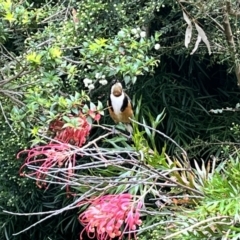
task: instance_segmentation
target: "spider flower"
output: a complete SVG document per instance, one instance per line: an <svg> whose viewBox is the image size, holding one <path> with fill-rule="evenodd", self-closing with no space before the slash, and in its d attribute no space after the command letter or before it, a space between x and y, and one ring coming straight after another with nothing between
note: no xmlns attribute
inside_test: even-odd
<svg viewBox="0 0 240 240"><path fill-rule="evenodd" d="M27 174L28 176L32 176L36 178L36 182L37 186L41 188L46 185L45 180L48 173L50 169L56 166L60 167L64 165L69 168L68 172L69 178L72 173L72 166L75 166L75 154L71 151L70 145L62 143L57 143L55 144L51 143L43 146L37 146L27 150L24 150L18 153L17 158L23 153L27 153L27 156L25 162L20 169L20 175L24 176L26 175L23 171L24 167L27 166L32 168L32 173Z"/></svg>
<svg viewBox="0 0 240 240"><path fill-rule="evenodd" d="M131 231L135 231L136 229L141 223L139 211L142 207L142 203L140 200L137 205L132 201L133 196L130 194L120 194L118 195L106 195L89 201L90 205L84 212L80 214L79 219L80 223L84 226L84 228L80 235L80 239L83 239L83 234L85 230L89 238L97 238L97 240L107 240L115 238L122 239L122 236L127 232ZM128 233L128 239L132 238L131 237L131 233ZM134 232L134 239L136 239L136 236Z"/></svg>
<svg viewBox="0 0 240 240"><path fill-rule="evenodd" d="M23 153L27 153L27 156L25 162L20 169L20 175L25 176L32 176L36 178L36 183L39 187L46 186L47 179L46 178L51 168L56 167L61 167L64 165L67 169L67 179L69 179L73 173L73 168L76 164L75 153L71 148L71 144L80 147L84 145L89 134L91 129L91 124L87 120L87 116L80 112L77 117L72 116L68 116L70 119L74 117L77 121L77 127L67 126L63 119L59 118L52 121L49 125L49 130L55 134L54 139L58 141L58 144L53 141L43 146L37 146L27 150L24 150L18 153L17 158ZM24 174L23 170L26 166L31 168L32 172L28 174ZM93 115L99 120L101 118L97 115Z"/></svg>
<svg viewBox="0 0 240 240"><path fill-rule="evenodd" d="M64 127L65 122L62 120L57 119L52 121L49 126L49 128L51 131L56 133L55 139L61 142L65 143L69 143L80 147L86 142L86 138L87 138L89 134L91 129L91 125L87 120L86 116L85 116L81 114L81 115L77 117L78 125L78 127L69 127L71 126Z"/></svg>
<svg viewBox="0 0 240 240"><path fill-rule="evenodd" d="M76 161L75 156L76 155L69 144L75 145L81 147L86 141L86 139L89 134L91 129L91 125L87 121L85 116L79 116L78 118L79 124L78 128L64 127L64 122L58 119L55 120L50 123L49 129L55 133L55 137L54 139L59 141L58 143L54 143L54 141L42 146L37 146L30 149L21 151L17 156L19 158L20 154L27 153L27 156L25 162L20 169L20 175L25 176L26 174L22 172L25 166L31 167L32 171L31 173L27 174L27 176L32 176L36 178L36 182L37 186L41 187L46 186L46 176L49 175L49 171L54 167L62 167L64 164L64 167L68 168L67 173L67 180L72 176L73 170L72 170L75 165Z"/></svg>

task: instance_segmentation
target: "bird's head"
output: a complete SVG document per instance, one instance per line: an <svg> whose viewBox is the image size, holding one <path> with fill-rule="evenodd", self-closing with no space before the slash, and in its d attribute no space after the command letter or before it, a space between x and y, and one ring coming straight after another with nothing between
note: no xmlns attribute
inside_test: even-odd
<svg viewBox="0 0 240 240"><path fill-rule="evenodd" d="M122 85L118 80L115 80L112 82L111 93L112 94L115 96L120 96L122 94L123 90Z"/></svg>

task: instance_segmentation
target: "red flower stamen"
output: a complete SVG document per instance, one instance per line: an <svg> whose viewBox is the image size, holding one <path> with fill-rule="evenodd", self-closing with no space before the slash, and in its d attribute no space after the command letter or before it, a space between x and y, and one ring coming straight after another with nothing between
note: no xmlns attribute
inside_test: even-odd
<svg viewBox="0 0 240 240"><path fill-rule="evenodd" d="M81 147L86 142L86 138L87 138L89 134L91 129L91 125L87 120L86 116L82 114L81 114L77 117L78 123L78 127L75 128L71 127L64 127L65 122L62 120L57 119L52 121L49 126L49 130L56 133L55 139L59 141L64 143L68 143Z"/></svg>
<svg viewBox="0 0 240 240"><path fill-rule="evenodd" d="M80 235L80 239L83 239L82 235L85 230L87 235L92 238L97 237L98 240L108 240L117 237L121 239L124 234L128 231L134 231L141 223L139 211L143 204L139 201L136 207L132 200L132 194L121 194L117 195L107 195L88 201L92 204L87 208L87 210L80 214L79 219L80 223L85 227ZM130 232L128 236L130 240ZM134 237L136 240L136 236L134 233ZM121 228L123 229L121 232Z"/></svg>
<svg viewBox="0 0 240 240"><path fill-rule="evenodd" d="M17 158L23 153L27 153L27 156L24 164L21 166L20 171L20 175L24 176L26 174L24 173L23 172L23 168L28 165L35 165L39 166L37 170L33 170L33 172L28 174L30 176L36 176L37 181L36 183L40 188L44 186L46 186L46 182L42 181L46 179L47 173L52 167L56 166L60 167L64 164L69 166L75 166L75 154L73 154L70 148L70 145L62 143L63 144L55 144L51 143L44 146L38 146L28 150L24 150L18 153Z"/></svg>
<svg viewBox="0 0 240 240"><path fill-rule="evenodd" d="M54 139L61 143L56 143L53 141L46 145L42 146L38 146L28 150L24 150L18 153L17 158L23 153L27 153L27 156L25 162L20 169L20 175L24 176L26 175L23 171L23 168L26 166L34 165L39 167L37 169L31 170L33 171L27 175L29 176L35 176L37 180L36 182L37 186L41 187L46 186L46 180L47 174L51 168L56 166L61 168L64 164L67 169L67 179L70 179L73 173L73 168L76 162L75 155L74 151L71 150L71 145L74 145L80 147L85 143L87 138L90 133L91 128L91 124L87 120L86 116L80 112L79 116L77 117L78 121L78 127L74 128L68 126L64 127L65 122L61 119L57 119L51 122L49 126L49 130L55 133ZM68 185L67 188L68 191Z"/></svg>

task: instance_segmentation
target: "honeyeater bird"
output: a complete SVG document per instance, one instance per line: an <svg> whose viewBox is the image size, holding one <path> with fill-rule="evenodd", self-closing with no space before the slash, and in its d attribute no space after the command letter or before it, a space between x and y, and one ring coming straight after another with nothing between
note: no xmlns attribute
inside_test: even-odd
<svg viewBox="0 0 240 240"><path fill-rule="evenodd" d="M113 119L116 124L120 122L126 124L127 129L130 133L130 137L131 135L133 130L131 124L130 118L134 117L133 116L133 110L131 100L127 94L123 91L122 85L118 80L114 80L111 88L111 92L108 101L108 107L111 118Z"/></svg>

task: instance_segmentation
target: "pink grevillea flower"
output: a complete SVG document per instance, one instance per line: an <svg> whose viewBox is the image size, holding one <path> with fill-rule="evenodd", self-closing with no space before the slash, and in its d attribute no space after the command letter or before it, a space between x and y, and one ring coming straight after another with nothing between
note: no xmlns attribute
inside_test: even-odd
<svg viewBox="0 0 240 240"><path fill-rule="evenodd" d="M86 141L86 139L90 132L91 128L90 122L89 124L86 117L86 116L82 114L81 114L77 117L78 123L78 127L75 128L71 127L64 127L65 122L62 120L57 119L52 121L49 126L49 130L50 130L56 133L55 139L61 142L68 143L81 147Z"/></svg>
<svg viewBox="0 0 240 240"><path fill-rule="evenodd" d="M72 173L72 166L75 166L75 155L72 151L70 147L70 145L62 143L63 144L55 144L51 143L43 146L32 147L34 148L28 150L24 150L18 153L17 158L23 153L27 153L27 156L24 164L21 166L20 171L20 175L24 176L26 175L23 171L24 167L28 165L37 166L37 168L33 169L31 173L27 174L29 176L35 176L37 180L36 183L39 188L46 186L45 180L48 172L52 167L61 167L64 163L65 167L69 167L68 173L68 177L70 177Z"/></svg>
<svg viewBox="0 0 240 240"><path fill-rule="evenodd" d="M142 203L140 200L137 205L133 203L132 198L134 197L130 194L121 194L117 195L106 195L89 201L91 204L84 212L80 214L79 219L80 223L85 227L80 235L80 239L83 239L83 234L85 230L89 238L95 238L95 237L99 240L107 240L115 238L121 239L124 234L129 231L134 231L141 223L139 211L142 207ZM130 239L131 235L129 232L128 239ZM134 237L136 240L136 236L134 233Z"/></svg>
<svg viewBox="0 0 240 240"><path fill-rule="evenodd" d="M19 158L20 154L27 153L27 156L25 162L20 169L20 175L24 176L26 175L23 171L25 166L32 166L32 172L27 175L29 176L34 176L37 180L36 184L40 187L46 186L46 177L49 171L53 167L62 167L63 165L68 168L67 173L67 180L71 177L76 162L75 155L74 151L71 150L71 145L74 145L80 147L85 143L87 138L90 133L91 128L91 124L87 120L87 115L82 114L81 110L77 116L70 115L69 118L73 118L77 119L78 123L78 127L65 126L66 122L60 117L52 121L49 125L49 130L55 134L54 139L60 142L56 143L53 141L46 145L42 146L37 146L30 149L19 152L17 156ZM94 117L94 120L98 121L100 119L100 115L93 112L89 112L93 115L89 117ZM37 166L34 169L33 166ZM68 185L67 188L68 191Z"/></svg>
<svg viewBox="0 0 240 240"><path fill-rule="evenodd" d="M53 167L62 167L63 165L68 168L67 173L67 180L71 177L76 161L74 151L71 150L71 145L73 145L81 147L86 141L91 129L91 125L88 122L86 116L80 112L78 116L74 118L78 119L78 127L74 128L69 126L65 127L65 123L62 118L56 119L51 122L49 126L49 130L56 134L55 135L54 139L59 141L59 143L56 143L53 141L46 145L42 146L37 146L30 149L19 152L17 156L19 158L20 154L27 153L27 156L25 162L20 169L20 175L24 176L26 175L23 171L24 167L27 166L36 166L35 170L32 168L32 172L28 174L28 176L33 176L37 179L36 184L40 187L46 186L46 177L49 171ZM73 116L69 116L69 118L73 118Z"/></svg>

